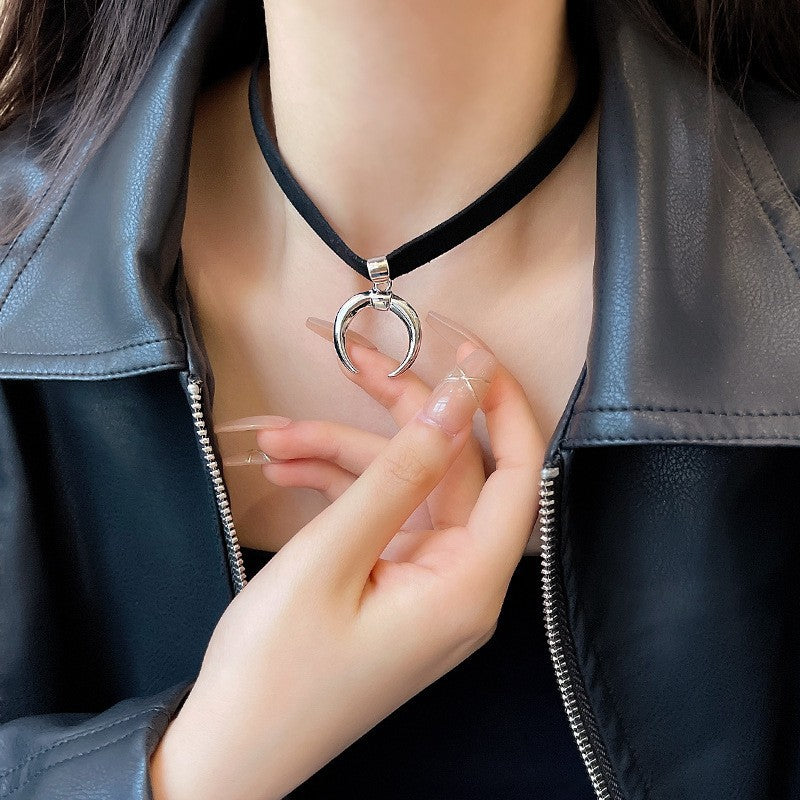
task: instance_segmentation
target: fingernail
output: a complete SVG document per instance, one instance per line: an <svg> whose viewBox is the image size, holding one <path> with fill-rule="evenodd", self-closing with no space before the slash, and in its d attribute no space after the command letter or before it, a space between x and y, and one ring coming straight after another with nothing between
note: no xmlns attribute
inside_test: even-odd
<svg viewBox="0 0 800 800"><path fill-rule="evenodd" d="M245 453L236 454L222 458L222 462L224 466L241 466L254 464L261 465L265 463L273 463L273 461L263 450L255 448Z"/></svg>
<svg viewBox="0 0 800 800"><path fill-rule="evenodd" d="M491 352L482 348L476 348L463 358L434 389L424 407L419 413L419 418L428 423L438 426L451 435L456 435L468 424L487 393L491 379L497 366L497 360Z"/></svg>
<svg viewBox="0 0 800 800"><path fill-rule="evenodd" d="M429 311L426 316L426 321L432 329L448 342L456 351L460 345L466 341L470 341L478 347L490 353L491 353L491 348L473 332L462 325L447 317L434 311Z"/></svg>
<svg viewBox="0 0 800 800"><path fill-rule="evenodd" d="M308 317L305 323L307 328L328 341L333 342L333 323L322 319L312 317ZM347 337L348 344L353 343L358 344L373 350L378 350L377 346L364 336L352 330L347 330Z"/></svg>
<svg viewBox="0 0 800 800"><path fill-rule="evenodd" d="M276 429L286 427L291 423L291 419L283 416L273 415L260 415L240 418L228 421L214 427L215 432L218 433L264 429Z"/></svg>

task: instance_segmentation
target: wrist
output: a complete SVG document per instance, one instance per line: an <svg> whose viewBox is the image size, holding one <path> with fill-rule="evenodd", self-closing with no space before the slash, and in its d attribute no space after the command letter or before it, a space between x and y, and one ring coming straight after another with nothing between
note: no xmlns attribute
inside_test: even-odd
<svg viewBox="0 0 800 800"><path fill-rule="evenodd" d="M180 710L170 723L150 759L150 776L153 800L218 800L221 796L228 800L280 800L286 793L274 791L275 782L281 782L280 770L272 770L264 759L253 757L252 744L264 738L254 735L253 726L243 715L232 708L232 698L222 692L218 686L210 687L207 680L196 682Z"/></svg>
<svg viewBox="0 0 800 800"><path fill-rule="evenodd" d="M189 769L191 761L191 745L182 741L176 716L170 723L149 760L149 773L153 800L204 800L202 793L194 783L193 771Z"/></svg>

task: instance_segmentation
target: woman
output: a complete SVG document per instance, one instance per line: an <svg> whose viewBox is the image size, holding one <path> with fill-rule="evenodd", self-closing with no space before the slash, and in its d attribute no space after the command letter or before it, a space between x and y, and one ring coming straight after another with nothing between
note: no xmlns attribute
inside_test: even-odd
<svg viewBox="0 0 800 800"><path fill-rule="evenodd" d="M795 632L800 415L800 236L796 11L793 5L630 6L599 2L589 10L560 1L360 6L244 2L134 3L118 0L63 12L45 3L8 3L1 38L0 166L5 226L0 307L3 476L0 797L28 798L531 797L669 798L790 797L798 795L798 640ZM556 130L564 151L512 203L503 184L504 213L394 281L406 301L411 356L416 309L424 338L412 368L394 376L397 330L379 309L360 314L345 342L357 373L336 358L334 317L349 296L369 288L322 222L371 262L462 210ZM591 92L595 38L600 58L599 102ZM533 603L540 569L546 631ZM581 125L557 126L577 106ZM556 676L539 670L549 652ZM370 271L381 298L386 279Z"/></svg>

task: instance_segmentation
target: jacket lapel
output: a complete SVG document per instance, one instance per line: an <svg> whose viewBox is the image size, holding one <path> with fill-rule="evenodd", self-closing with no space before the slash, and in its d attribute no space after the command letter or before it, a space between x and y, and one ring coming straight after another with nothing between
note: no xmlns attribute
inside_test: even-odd
<svg viewBox="0 0 800 800"><path fill-rule="evenodd" d="M609 14L598 26L603 63L602 102L598 164L598 221L593 320L584 379L576 388L577 398L562 420L565 447L627 442L702 441L800 442L800 208L783 181L753 123L728 96L709 87L705 77L685 57L658 43L631 18Z"/></svg>
<svg viewBox="0 0 800 800"><path fill-rule="evenodd" d="M727 96L709 89L702 73L608 3L595 13L603 67L598 175L598 228L592 329L585 370L550 446L642 441L800 440L800 209L775 168L768 150L750 120ZM175 289L193 105L216 50L226 10L225 0L194 0L188 4L161 47L159 56L122 120L62 201L50 207L0 258L0 377L106 378L187 365L187 339L176 311ZM0 135L0 188L9 190L37 179L23 153L19 132L9 129Z"/></svg>
<svg viewBox="0 0 800 800"><path fill-rule="evenodd" d="M176 367L186 361L185 345L174 307L173 286L180 236L192 109L212 37L221 24L223 3L206 0L190 2L162 44L158 56L122 120L62 200L48 207L36 222L8 249L0 263L0 377L103 378ZM17 181L30 180L30 168L22 151L24 124L0 136L0 175L15 175Z"/></svg>

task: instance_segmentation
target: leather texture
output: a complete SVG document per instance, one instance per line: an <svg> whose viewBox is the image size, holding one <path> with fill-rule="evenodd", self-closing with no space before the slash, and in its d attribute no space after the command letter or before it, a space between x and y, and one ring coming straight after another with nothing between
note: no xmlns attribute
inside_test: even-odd
<svg viewBox="0 0 800 800"><path fill-rule="evenodd" d="M191 685L187 683L166 690L150 697L124 700L98 715L73 713L49 714L24 718L2 729L3 770L0 774L0 796L26 800L44 800L48 798L79 800L143 800L152 796L146 757L152 752Z"/></svg>
<svg viewBox="0 0 800 800"><path fill-rule="evenodd" d="M715 799L782 800L800 797L800 641L796 622L800 610L797 577L800 566L800 493L800 451L794 447L736 446L639 443L576 448L565 453L561 510L563 575L567 591L569 616L583 678L615 774L625 800L686 800Z"/></svg>
<svg viewBox="0 0 800 800"><path fill-rule="evenodd" d="M154 371L133 379L93 381L19 380L0 383L0 723L0 797L50 799L73 798L149 798L146 761L197 670L214 625L230 600L231 592L215 501L198 446L180 371Z"/></svg>
<svg viewBox="0 0 800 800"><path fill-rule="evenodd" d="M565 447L613 442L712 441L792 442L800 435L800 209L785 180L797 185L799 116L796 104L783 103L783 119L769 122L775 150L786 164L788 178L782 178L754 122L722 92L710 90L704 75L688 66L684 57L664 47L643 47L640 36L625 24L604 24L600 35L606 58L598 165L598 234L595 269L595 304L585 380L565 435Z"/></svg>
<svg viewBox="0 0 800 800"><path fill-rule="evenodd" d="M797 567L800 388L800 208L799 104L753 83L744 109L712 89L690 61L661 44L608 1L598 0L595 15L603 63L593 321L586 361L547 451L563 467L558 499L559 571L581 681L618 787L616 800L800 798L797 602L791 586ZM0 253L0 800L150 799L146 760L190 687L214 624L233 595L220 518L185 388L190 376L202 381L206 414L213 399L213 381L180 268L179 248L193 102L204 82L254 55L263 21L259 0L191 0L184 8L126 114L64 195L54 194L34 223ZM0 132L0 197L23 196L46 177L35 170L21 121Z"/></svg>

